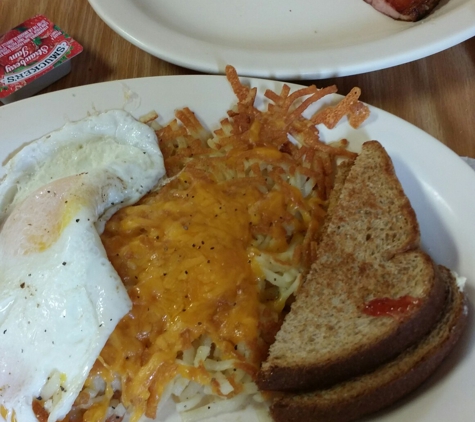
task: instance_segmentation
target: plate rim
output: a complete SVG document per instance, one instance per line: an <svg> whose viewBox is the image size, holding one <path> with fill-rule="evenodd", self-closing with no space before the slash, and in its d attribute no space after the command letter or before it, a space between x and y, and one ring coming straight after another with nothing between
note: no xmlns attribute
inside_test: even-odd
<svg viewBox="0 0 475 422"><path fill-rule="evenodd" d="M384 69L413 61L435 54L458 44L475 35L475 0L469 0L443 15L432 19L409 24L411 28L396 33L392 36L351 47L343 47L305 52L305 54L261 51L249 57L249 50L229 47L197 40L155 23L152 28L145 20L140 28L130 24L130 18L137 10L130 0L120 0L127 8L127 13L121 13L116 0L87 0L96 14L117 34L134 45L152 55L179 66L206 73L223 74L225 65L223 61L233 64L237 68L240 75L252 77L286 80L307 80L346 76ZM377 55L362 60L369 52L378 51ZM168 40L158 44L150 41L151 38ZM297 59L305 64L298 67L294 64ZM144 29L148 34L144 36ZM407 45L411 46L407 52Z"/></svg>
<svg viewBox="0 0 475 422"><path fill-rule="evenodd" d="M78 101L81 108L81 118L94 111L95 103L92 101L85 104L84 99L89 97L98 98L107 93L118 91L126 97L130 95L132 102L127 104L135 105L133 94L139 87L148 95L157 88L173 85L186 86L197 83L219 87L228 85L225 76L207 75L175 75L171 76L156 76L97 83L44 94L0 107L0 125L10 114L30 112L35 114L39 106L48 104L57 109L63 108L62 100L66 106ZM456 352L443 364L444 368L440 371L435 379L436 383L430 382L416 392L417 399L406 402L404 406L397 406L397 411L392 413L393 407L383 414L378 414L374 420L395 421L407 420L414 410L436 404L441 389L451 397L460 393L464 398L473 391L473 383L469 375L475 364L475 332L467 330L461 343ZM473 181L475 191L475 173L458 155L432 136L402 119L376 107L370 106L376 118L368 122L368 127L389 118L398 125L402 125L401 133L409 132L413 136L420 137L421 141L415 149L418 155L429 144L447 159L449 163L456 163L457 167L454 172L459 180ZM273 80L254 78L241 78L244 82L260 87L264 85L278 86L281 82ZM475 263L470 265L473 270L470 274L462 274L468 276L468 293L475 304ZM452 391L446 388L446 384L453 386L452 378L463 381L460 391ZM432 173L433 162L427 159L427 163L421 163L425 169L429 169ZM475 210L475 195L468 199L471 210ZM7 136L0 133L0 152L3 142L8 142ZM402 139L403 145L410 145L411 139ZM475 409L475 403L466 410L472 413ZM475 325L472 306L471 328ZM151 84L156 84L155 89L145 90ZM475 224L468 232L475 234ZM397 151L401 147L390 141ZM200 119L201 115L200 110L194 110ZM289 84L292 88L302 86L295 84ZM422 416L418 421L429 421ZM95 112L106 111L99 107ZM132 91L123 91L126 86ZM212 122L217 127L219 120ZM434 177L445 177L442 173ZM224 117L226 110L222 109L222 114ZM16 129L21 131L25 129L21 127ZM180 96L185 95L181 89ZM142 112L137 115L132 112L137 118ZM45 133L39 133L38 138ZM458 364L453 367L455 360ZM182 108L188 104L181 104ZM398 158L392 155L393 160ZM470 378L469 384L466 377ZM463 218L467 220L467 214ZM465 411L459 408L459 412ZM474 244L471 249L475 250Z"/></svg>

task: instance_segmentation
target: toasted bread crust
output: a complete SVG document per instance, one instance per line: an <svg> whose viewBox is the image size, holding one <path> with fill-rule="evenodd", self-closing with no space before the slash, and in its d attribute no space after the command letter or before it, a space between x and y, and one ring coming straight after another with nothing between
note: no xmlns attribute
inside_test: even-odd
<svg viewBox="0 0 475 422"><path fill-rule="evenodd" d="M380 339L357 349L351 350L351 354L343 354L335 357L332 361L328 361L319 366L315 365L296 365L283 367L270 365L266 368L265 377L260 372L257 382L259 387L264 390L292 391L305 390L312 390L316 388L325 388L350 378L370 371L379 365L393 358L416 342L430 330L439 317L445 303L447 291L445 286L440 277L436 277L436 271L430 258L425 253L418 251L417 253L433 271L430 291L421 304L409 317L397 324L396 328Z"/></svg>
<svg viewBox="0 0 475 422"><path fill-rule="evenodd" d="M372 141L364 144L361 152L346 178L336 205L334 205L317 253L317 258L284 323L257 378L257 385L264 390L291 391L325 388L350 377L361 375L390 360L424 336L437 321L445 301L445 289L430 258L419 249L419 229L415 214L397 178L390 158L378 142ZM388 316L376 317L363 314L364 303L376 298L398 298L406 295L417 298L420 303L396 318Z"/></svg>
<svg viewBox="0 0 475 422"><path fill-rule="evenodd" d="M377 411L392 404L415 389L431 375L453 348L459 339L467 322L467 308L466 297L457 285L453 276L447 268L439 267L439 277L446 287L448 294L441 317L433 329L418 343L400 355L395 359L379 367L373 372L337 385L330 389L298 394L286 393L275 399L271 407L271 414L276 422L350 422L370 413Z"/></svg>

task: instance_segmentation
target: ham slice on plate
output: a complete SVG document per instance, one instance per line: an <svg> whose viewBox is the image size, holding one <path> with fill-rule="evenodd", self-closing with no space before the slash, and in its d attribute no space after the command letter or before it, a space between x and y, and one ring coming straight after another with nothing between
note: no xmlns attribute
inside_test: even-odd
<svg viewBox="0 0 475 422"><path fill-rule="evenodd" d="M398 20L411 21L417 21L423 18L431 12L438 4L440 0L363 0L370 4L377 10L386 15Z"/></svg>

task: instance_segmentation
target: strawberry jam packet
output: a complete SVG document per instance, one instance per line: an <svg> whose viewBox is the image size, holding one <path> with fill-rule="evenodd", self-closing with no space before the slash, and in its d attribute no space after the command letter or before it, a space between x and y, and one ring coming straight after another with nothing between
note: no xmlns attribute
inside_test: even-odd
<svg viewBox="0 0 475 422"><path fill-rule="evenodd" d="M0 36L0 101L6 104L33 95L67 74L71 68L70 59L78 54L83 50L82 46L43 15L38 15L31 18Z"/></svg>

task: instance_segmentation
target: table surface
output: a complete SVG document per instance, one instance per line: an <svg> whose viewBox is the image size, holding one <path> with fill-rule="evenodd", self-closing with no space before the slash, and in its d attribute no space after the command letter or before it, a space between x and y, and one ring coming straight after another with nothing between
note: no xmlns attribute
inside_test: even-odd
<svg viewBox="0 0 475 422"><path fill-rule="evenodd" d="M429 57L388 69L358 75L315 81L304 81L305 84L315 83L319 87L335 83L343 95L354 86L362 88L362 100L397 116L417 126L445 144L461 156L475 157L475 137L474 130L475 102L472 96L475 92L475 37L463 43ZM42 92L48 92L100 82L130 78L161 75L193 74L197 72L168 63L141 50L119 36L100 20L86 0L0 0L0 35L35 14L43 14L67 32L84 46L84 51L73 60L71 73L48 87Z"/></svg>

